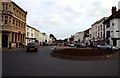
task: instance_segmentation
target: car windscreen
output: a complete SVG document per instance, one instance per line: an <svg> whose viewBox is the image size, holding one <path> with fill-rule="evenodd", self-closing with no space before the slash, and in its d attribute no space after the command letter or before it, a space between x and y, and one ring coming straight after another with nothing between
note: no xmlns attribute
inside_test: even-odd
<svg viewBox="0 0 120 78"><path fill-rule="evenodd" d="M36 44L34 43L29 43L28 46L36 46Z"/></svg>

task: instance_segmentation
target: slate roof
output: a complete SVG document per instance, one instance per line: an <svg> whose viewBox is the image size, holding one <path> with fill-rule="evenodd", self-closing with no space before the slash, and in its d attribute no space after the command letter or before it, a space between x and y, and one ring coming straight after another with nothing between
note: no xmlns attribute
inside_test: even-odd
<svg viewBox="0 0 120 78"><path fill-rule="evenodd" d="M107 20L103 22L104 24L112 19L116 18L120 18L120 9L113 15L110 16L110 18L109 16Z"/></svg>

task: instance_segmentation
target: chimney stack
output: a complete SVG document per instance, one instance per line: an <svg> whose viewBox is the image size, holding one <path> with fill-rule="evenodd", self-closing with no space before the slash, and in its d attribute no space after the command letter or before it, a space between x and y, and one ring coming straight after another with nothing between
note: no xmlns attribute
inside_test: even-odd
<svg viewBox="0 0 120 78"><path fill-rule="evenodd" d="M114 15L115 14L117 10L116 6L114 7L112 7L112 15Z"/></svg>

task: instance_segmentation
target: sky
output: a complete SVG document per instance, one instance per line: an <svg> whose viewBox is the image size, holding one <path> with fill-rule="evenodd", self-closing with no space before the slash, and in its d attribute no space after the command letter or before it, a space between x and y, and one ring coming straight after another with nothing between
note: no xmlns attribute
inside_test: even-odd
<svg viewBox="0 0 120 78"><path fill-rule="evenodd" d="M109 17L111 14L111 10L112 6L114 6L118 7L118 3L120 0L12 0L17 4L23 9L28 12L27 17L27 25L29 25L36 28L37 29L41 32L44 32L48 34L54 34L54 35L57 39L61 39L68 38L72 35L73 35L77 32L80 32L85 30L91 27L92 24L103 17Z"/></svg>

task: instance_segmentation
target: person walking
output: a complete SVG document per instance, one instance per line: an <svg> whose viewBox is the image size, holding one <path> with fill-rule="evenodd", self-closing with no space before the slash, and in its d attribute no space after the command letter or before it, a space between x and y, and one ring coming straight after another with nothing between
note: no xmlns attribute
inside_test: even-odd
<svg viewBox="0 0 120 78"><path fill-rule="evenodd" d="M10 40L9 45L9 49L12 49L12 45Z"/></svg>

